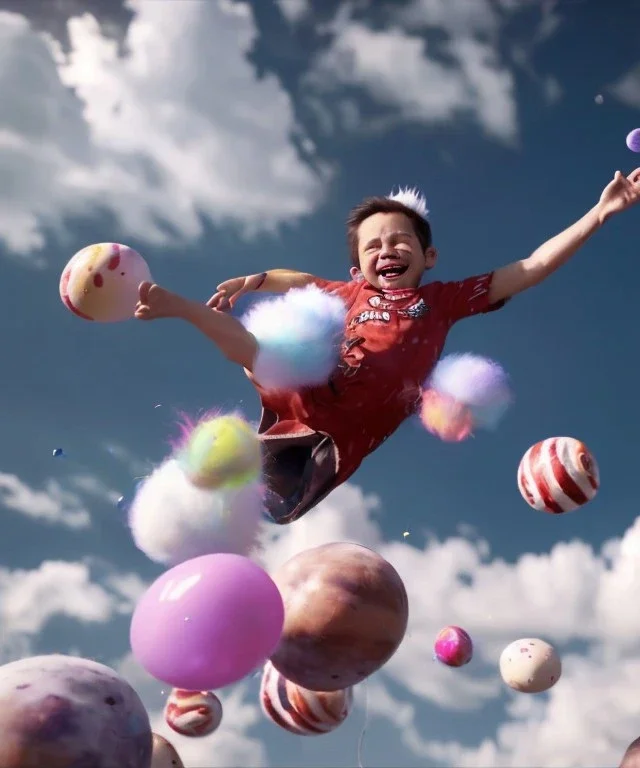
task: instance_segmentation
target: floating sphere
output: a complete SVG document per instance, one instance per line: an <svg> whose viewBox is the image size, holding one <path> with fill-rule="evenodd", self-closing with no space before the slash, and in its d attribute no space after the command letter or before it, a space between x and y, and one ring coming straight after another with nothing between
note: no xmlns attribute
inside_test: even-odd
<svg viewBox="0 0 640 768"><path fill-rule="evenodd" d="M178 460L191 482L199 488L214 489L222 486L240 487L259 478L262 470L262 453L261 444L255 429L243 419L234 415L223 415L199 423L193 430L178 455Z"/></svg>
<svg viewBox="0 0 640 768"><path fill-rule="evenodd" d="M618 767L620 768L640 768L640 737L629 744Z"/></svg>
<svg viewBox="0 0 640 768"><path fill-rule="evenodd" d="M281 592L285 606L285 622L280 644L271 658L273 666L288 680L312 691L338 691L355 685L383 666L397 650L405 634L408 621L408 598L403 582L396 570L378 554L360 545L349 543L333 543L306 550L286 562L274 575L274 580Z"/></svg>
<svg viewBox="0 0 640 768"><path fill-rule="evenodd" d="M517 479L519 490L525 501L535 509L553 514L560 514L575 510L594 498L598 490L600 482L599 471L595 458L586 446L579 440L569 437L554 437L536 443L525 453L519 465Z"/></svg>
<svg viewBox="0 0 640 768"><path fill-rule="evenodd" d="M455 626L447 626L440 631L437 636L434 645L434 652L438 660L444 664L451 667L460 667L470 662L473 654L473 644L470 635L462 628Z"/></svg>
<svg viewBox="0 0 640 768"><path fill-rule="evenodd" d="M152 758L150 768L184 768L184 765L177 751L169 741L160 735L153 733L153 747Z"/></svg>
<svg viewBox="0 0 640 768"><path fill-rule="evenodd" d="M274 668L270 661L264 667L260 691L260 701L262 710L265 716L278 726L294 734L306 736L320 735L331 732L343 723L350 711L353 701L353 688L328 692L310 691L287 680Z"/></svg>
<svg viewBox="0 0 640 768"><path fill-rule="evenodd" d="M174 687L193 691L218 689L239 681L265 662L277 646L280 637L284 616L283 602L276 585L264 570L247 558L231 554L214 554L188 560L162 574L139 600L132 617L130 632L131 649L136 659L151 676Z"/></svg>
<svg viewBox="0 0 640 768"><path fill-rule="evenodd" d="M632 151L637 153L640 152L640 128L636 128L629 133L626 138L626 144L628 148Z"/></svg>
<svg viewBox="0 0 640 768"><path fill-rule="evenodd" d="M506 684L515 691L526 693L539 693L547 690L557 683L560 678L562 670L561 660L553 646L543 640L535 638L525 638L513 642L502 651L499 663L501 677Z"/></svg>
<svg viewBox="0 0 640 768"><path fill-rule="evenodd" d="M0 767L7 768L76 768L81 765L93 768L150 768L152 752L152 733L146 710L134 689L112 669L91 660L61 655L51 655L23 659L0 667Z"/></svg>
<svg viewBox="0 0 640 768"><path fill-rule="evenodd" d="M148 265L140 254L127 246L115 243L101 243L86 247L74 255L64 269L60 280L59 291L62 302L72 313L86 320L101 322L119 322L133 318L138 300L138 287L141 282L152 280Z"/></svg>
<svg viewBox="0 0 640 768"><path fill-rule="evenodd" d="M209 691L190 691L179 689L173 689L168 698L164 712L165 720L171 729L183 736L196 737L201 737L209 735L217 729L222 721L223 711L221 702L215 694Z"/></svg>

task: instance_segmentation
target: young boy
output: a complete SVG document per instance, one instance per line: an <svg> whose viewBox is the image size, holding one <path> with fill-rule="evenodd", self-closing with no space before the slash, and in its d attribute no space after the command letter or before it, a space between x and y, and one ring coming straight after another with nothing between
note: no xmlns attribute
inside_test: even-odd
<svg viewBox="0 0 640 768"><path fill-rule="evenodd" d="M613 214L625 210L640 201L640 167L626 178L618 171L602 193L598 203L573 225L538 248L528 258L459 282L433 282L420 286L423 274L434 266L437 258L424 199L416 190L403 190L391 196L368 198L350 213L346 227L351 259L351 282L329 281L303 273L281 269L224 281L206 305L179 296L149 282L140 285L136 317L144 321L169 316L187 321L208 337L228 359L243 366L259 392L263 410L259 431L264 446L267 508L277 523L290 523L303 515L355 472L365 457L382 444L417 407L421 386L440 357L449 329L462 318L499 309L510 298L542 281L566 262ZM348 312L340 363L326 385L289 392L265 391L251 374L259 348L256 338L235 318L226 312L241 295L253 291L280 293L313 284L344 299Z"/></svg>

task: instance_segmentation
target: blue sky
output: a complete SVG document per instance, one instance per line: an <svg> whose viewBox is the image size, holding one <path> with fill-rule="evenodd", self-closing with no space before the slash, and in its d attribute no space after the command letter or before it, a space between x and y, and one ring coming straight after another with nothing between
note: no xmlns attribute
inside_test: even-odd
<svg viewBox="0 0 640 768"><path fill-rule="evenodd" d="M90 242L123 241L143 253L157 280L194 298L206 299L223 278L275 267L289 267L339 279L349 274L343 222L349 208L367 194L385 193L396 185L418 185L428 197L439 260L434 279L462 278L522 257L591 208L616 169L629 172L640 160L625 148L625 135L640 123L639 6L630 0L569 2L434 0L326 2L320 15L307 0L243 3L189 0L139 0L125 7L103 2L0 2L0 312L2 339L0 490L2 513L0 585L3 659L39 652L76 652L117 666L136 684L158 726L164 695L128 658L128 616L144 585L161 571L135 549L115 500L166 455L178 410L235 409L257 419L258 401L248 381L190 328L171 322L102 326L83 322L65 311L58 298L58 276L72 254ZM638 614L640 531L635 490L638 433L635 298L640 210L633 210L608 223L565 269L497 314L465 321L452 330L446 351L469 351L500 359L512 376L517 403L499 430L461 445L441 445L410 421L338 492L301 521L274 533L265 563L273 568L299 550L322 542L349 539L373 546L399 568L411 599L411 632L392 663L357 691L357 707L335 735L305 740L277 730L257 710L257 679L224 692L225 721L218 734L196 743L174 738L187 766L353 766L367 708L364 766L591 766L613 764L640 731L636 686L640 629ZM583 510L557 519L529 509L518 495L515 469L529 445L554 434L586 440L599 461L603 485L597 499ZM496 672L501 648L521 636L540 636L554 643L563 656L564 678L550 693L532 698L506 692ZM474 663L456 672L431 661L436 630L451 622L468 628L478 645ZM53 448L62 446L68 458L52 459Z"/></svg>

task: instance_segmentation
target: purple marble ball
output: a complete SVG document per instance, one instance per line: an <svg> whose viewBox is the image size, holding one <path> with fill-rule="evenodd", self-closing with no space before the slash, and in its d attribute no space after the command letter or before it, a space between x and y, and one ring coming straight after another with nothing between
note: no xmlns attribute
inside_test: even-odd
<svg viewBox="0 0 640 768"><path fill-rule="evenodd" d="M152 753L152 733L146 710L134 689L112 669L91 660L61 655L49 655L22 659L0 667L0 765L4 768L101 768L150 768Z"/></svg>
<svg viewBox="0 0 640 768"><path fill-rule="evenodd" d="M640 128L636 128L630 132L627 136L626 141L627 146L632 152L640 153Z"/></svg>

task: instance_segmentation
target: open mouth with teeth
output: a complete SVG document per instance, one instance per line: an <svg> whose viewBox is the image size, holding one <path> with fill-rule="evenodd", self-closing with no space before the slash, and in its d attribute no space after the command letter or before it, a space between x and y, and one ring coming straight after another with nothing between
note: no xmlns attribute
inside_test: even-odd
<svg viewBox="0 0 640 768"><path fill-rule="evenodd" d="M408 265L396 264L394 265L389 265L377 270L377 274L382 277L386 280L392 280L396 279L400 277L408 270Z"/></svg>

